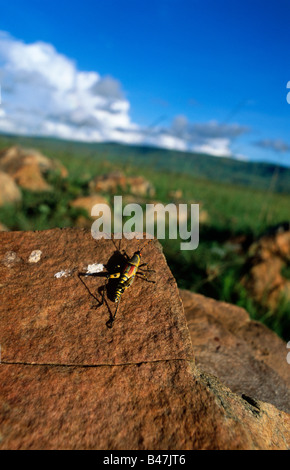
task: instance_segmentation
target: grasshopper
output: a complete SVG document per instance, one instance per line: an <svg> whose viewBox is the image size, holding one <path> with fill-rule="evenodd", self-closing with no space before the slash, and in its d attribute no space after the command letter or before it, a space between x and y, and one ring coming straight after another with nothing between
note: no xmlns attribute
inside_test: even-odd
<svg viewBox="0 0 290 470"><path fill-rule="evenodd" d="M140 249L134 253L130 259L125 253L124 255L126 259L126 263L123 269L114 273L108 273L106 276L106 281L103 289L102 304L104 303L104 297L107 290L107 285L110 279L114 279L118 278L119 280L114 293L114 302L117 304L114 315L110 318L106 325L111 329L116 317L122 294L131 286L134 280L137 276L146 281L146 282L155 283L155 281L148 279L146 274L139 269L145 266L149 265L146 263L140 264L141 262L142 251L147 244ZM147 267L146 273L155 272L155 271ZM118 265L117 268L121 268Z"/></svg>

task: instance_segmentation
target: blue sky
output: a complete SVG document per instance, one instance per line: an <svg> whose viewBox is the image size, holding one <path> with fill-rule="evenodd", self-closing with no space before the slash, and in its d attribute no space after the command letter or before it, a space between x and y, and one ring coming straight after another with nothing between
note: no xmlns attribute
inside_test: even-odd
<svg viewBox="0 0 290 470"><path fill-rule="evenodd" d="M268 1L252 0L193 0L189 1L85 0L81 2L57 1L43 2L35 0L15 1L1 5L0 35L0 55L2 95L0 130L8 132L33 133L85 140L117 140L130 143L145 143L173 148L206 151L219 155L232 155L236 157L277 162L290 166L290 106L287 102L287 84L290 80L289 41L290 2L285 0Z"/></svg>

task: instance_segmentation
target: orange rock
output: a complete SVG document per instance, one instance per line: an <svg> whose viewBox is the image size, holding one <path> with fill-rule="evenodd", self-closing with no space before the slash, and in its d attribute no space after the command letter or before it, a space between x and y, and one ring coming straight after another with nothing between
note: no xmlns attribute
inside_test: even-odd
<svg viewBox="0 0 290 470"><path fill-rule="evenodd" d="M240 395L244 394L251 397L268 402L285 411L290 412L290 376L289 371L290 367L286 360L287 351L285 342L280 339L277 335L261 323L250 320L248 313L243 309L227 303L221 302L184 290L179 290L183 302L197 365L201 370L215 375L234 392Z"/></svg>
<svg viewBox="0 0 290 470"><path fill-rule="evenodd" d="M7 174L1 171L0 172L0 206L3 206L7 204L13 204L18 203L22 200L22 195L20 190L16 184L12 177L11 177Z"/></svg>
<svg viewBox="0 0 290 470"><path fill-rule="evenodd" d="M183 195L183 191L180 189L176 189L178 190L173 190L169 191L168 196L170 199L177 200L175 199L179 200L182 199Z"/></svg>
<svg viewBox="0 0 290 470"><path fill-rule="evenodd" d="M123 192L128 191L137 196L145 196L152 197L155 195L155 191L151 183L143 178L142 176L132 177L127 177L121 172L112 172L107 174L99 176L95 178L89 184L90 191L93 193L96 192L102 192L117 193L119 189Z"/></svg>
<svg viewBox="0 0 290 470"><path fill-rule="evenodd" d="M1 391L1 436L0 449L79 449L116 450L217 450L266 449L271 450L286 449L289 444L289 415L279 411L271 405L257 401L251 403L249 398L243 399L221 384L215 377L200 372L187 361L152 362L114 366L78 367L18 364L1 364L0 369Z"/></svg>
<svg viewBox="0 0 290 470"><path fill-rule="evenodd" d="M80 197L71 202L70 204L72 207L81 208L87 211L87 212L90 217L91 213L92 207L97 204L107 204L108 206L108 201L104 197L97 195L91 195L93 196L88 196Z"/></svg>
<svg viewBox="0 0 290 470"><path fill-rule="evenodd" d="M278 231L272 235L266 235L262 237L249 248L249 273L244 277L243 282L246 287L255 300L274 309L278 306L280 300L283 298L290 300L290 281L282 276L281 272L283 267L289 263L290 259L290 230L286 231Z"/></svg>
<svg viewBox="0 0 290 470"><path fill-rule="evenodd" d="M17 184L21 187L28 190L33 191L49 191L53 188L46 182L41 173L39 166L35 162L30 164L21 166L18 170L14 172L13 177Z"/></svg>
<svg viewBox="0 0 290 470"><path fill-rule="evenodd" d="M9 230L4 224L0 223L0 231L9 231Z"/></svg>
<svg viewBox="0 0 290 470"><path fill-rule="evenodd" d="M125 191L126 185L126 178L124 174L120 172L111 172L111 173L99 176L93 179L89 184L90 191L93 193L96 192L104 192L115 193L120 188Z"/></svg>
<svg viewBox="0 0 290 470"><path fill-rule="evenodd" d="M115 304L111 299L109 286L105 304L100 305L104 278L96 276L78 278L78 272L87 272L88 265L95 263L116 265L125 262L112 240L95 241L87 231L72 229L56 229L40 232L0 232L0 274L1 280L0 331L2 358L0 366L1 399L0 414L0 449L67 449L146 450L227 449L286 449L290 442L290 416L269 404L235 394L215 377L200 371L194 365L192 345L177 287L157 241L148 244L142 253L144 262L148 262L155 271L156 285L139 279L123 294L117 317L112 330L106 327L110 309L114 311ZM131 255L142 246L142 241L122 239L121 248ZM29 262L32 252L42 252L36 263Z"/></svg>
<svg viewBox="0 0 290 470"><path fill-rule="evenodd" d="M0 269L1 283L7 286L6 294L1 297L2 315L0 323L1 329L2 360L25 362L87 364L115 364L146 361L169 358L176 359L192 359L192 354L189 336L176 288L175 280L167 267L159 245L154 242L149 243L142 252L144 261L158 268L158 283L152 284L138 279L130 289L124 293L115 325L110 335L105 323L109 318L109 309L115 309L115 303L108 299L108 303L99 308L99 301L102 296L98 291L104 284L104 278L92 276L83 279L93 296L88 291L78 277L77 272L85 272L88 265L95 263L106 265L113 256L111 264L117 265L124 262L122 256L115 253L120 240L93 240L90 231L73 229L55 229L36 232L2 232L0 248ZM120 248L125 249L129 256L139 249L143 241L123 239ZM39 342L39 334L45 335L47 326L38 328L39 314L47 319L52 329L48 335ZM42 255L38 263L28 263L31 253L36 250L40 250ZM6 253L15 252L13 260L18 259L8 269L2 260L6 261ZM30 279L29 296L24 302L25 279ZM68 277L55 278L55 274L62 271L69 272ZM14 314L16 322L12 332L9 324ZM176 295L172 299L168 294L172 288ZM11 302L11 310L6 308L9 297ZM23 304L18 303L22 295ZM80 341L76 349L76 338ZM21 309L21 316L16 315ZM123 332L128 329L128 335ZM65 317L68 324L64 324ZM64 290L67 294L64 298Z"/></svg>
<svg viewBox="0 0 290 470"><path fill-rule="evenodd" d="M36 150L24 149L17 146L16 146L0 151L0 170L5 172L11 176L20 186L26 189L34 191L46 191L52 189L45 180L45 175L51 171L58 171L63 178L67 177L68 173L65 167L57 160L48 158Z"/></svg>
<svg viewBox="0 0 290 470"><path fill-rule="evenodd" d="M92 221L91 212L94 205L99 204L104 204L108 205L108 201L103 197L98 195L93 195L89 196L79 197L70 203L71 206L76 208L83 209L87 212L89 219L84 217L85 216L79 216L76 223L76 226L80 228L88 228L92 225Z"/></svg>
<svg viewBox="0 0 290 470"><path fill-rule="evenodd" d="M139 196L143 196L154 197L155 193L155 190L152 184L148 181L143 178L144 177L138 176L140 177L131 177L127 179L130 190L132 194Z"/></svg>

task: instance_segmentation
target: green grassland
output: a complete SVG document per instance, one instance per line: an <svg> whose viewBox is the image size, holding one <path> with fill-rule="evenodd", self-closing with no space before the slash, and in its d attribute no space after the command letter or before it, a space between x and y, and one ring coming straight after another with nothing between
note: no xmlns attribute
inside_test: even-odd
<svg viewBox="0 0 290 470"><path fill-rule="evenodd" d="M168 263L180 287L184 288L245 307L252 318L261 320L288 341L290 337L290 306L281 299L281 304L275 312L258 305L250 298L240 281L244 273L247 250L252 241L261 235L270 227L290 220L289 214L290 202L290 169L264 164L243 162L222 158L149 148L125 146L114 144L92 144L68 142L52 139L0 136L0 149L15 144L30 148L36 148L50 157L59 159L69 171L69 177L64 181L56 174L49 175L49 181L54 187L54 192L34 193L23 190L23 203L17 208L5 207L0 209L0 221L13 230L39 230L56 227L74 226L76 219L82 211L69 206L69 201L79 196L88 194L88 182L95 176L118 169L129 175L142 175L152 183L157 190L154 199L165 203L172 202L168 196L170 190L183 190L182 202L191 203L197 201L208 214L208 220L200 226L200 244L196 251L180 251L180 240L161 240ZM238 251L233 248L237 239L243 239L243 249Z"/></svg>
<svg viewBox="0 0 290 470"><path fill-rule="evenodd" d="M72 158L81 156L80 168L84 162L92 166L92 162L107 161L126 164L133 167L148 168L164 172L168 171L175 174L188 174L201 179L265 190L272 189L276 192L290 194L290 168L266 163L241 161L229 158L215 157L198 153L191 153L148 147L123 145L114 143L87 143L66 141L50 138L36 138L2 135L0 139L0 149L7 146L16 144L37 148L47 154L61 159L62 161L70 163Z"/></svg>

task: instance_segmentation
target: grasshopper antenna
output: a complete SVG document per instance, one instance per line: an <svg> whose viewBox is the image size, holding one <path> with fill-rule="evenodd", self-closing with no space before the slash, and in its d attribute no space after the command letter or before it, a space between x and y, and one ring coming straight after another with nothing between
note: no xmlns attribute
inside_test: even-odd
<svg viewBox="0 0 290 470"><path fill-rule="evenodd" d="M152 239L147 240L147 244L146 242L139 251L140 251L140 254L144 248L151 242L155 239L154 238ZM140 241L139 239L138 241Z"/></svg>

